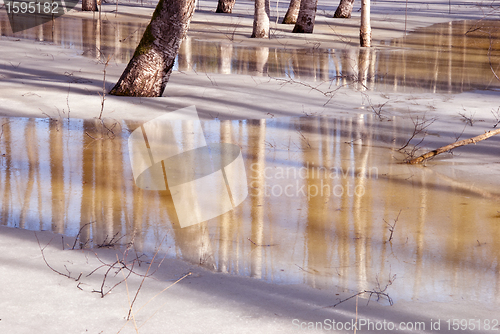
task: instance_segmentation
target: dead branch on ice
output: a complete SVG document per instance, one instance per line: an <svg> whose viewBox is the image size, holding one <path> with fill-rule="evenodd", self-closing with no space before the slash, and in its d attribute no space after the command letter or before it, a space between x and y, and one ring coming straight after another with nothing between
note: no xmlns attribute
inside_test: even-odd
<svg viewBox="0 0 500 334"><path fill-rule="evenodd" d="M426 153L407 162L410 164L416 164L421 163L426 160L437 155L451 150L458 147L463 146L481 141L498 134L500 134L500 128L495 130L489 131L481 135L475 136L475 137L463 140L444 146L432 151Z"/></svg>
<svg viewBox="0 0 500 334"><path fill-rule="evenodd" d="M366 293L370 295L368 299L367 304L368 305L373 295L377 296L377 302L382 298L388 299L387 300L392 307L393 303L393 300L386 291L394 282L396 278L396 274L393 275L389 274L389 278L387 283L383 289L381 286L377 275L376 279L377 283L377 287L372 290L363 290L340 301L333 305L327 306L323 308L337 307L336 306L358 296L362 295Z"/></svg>

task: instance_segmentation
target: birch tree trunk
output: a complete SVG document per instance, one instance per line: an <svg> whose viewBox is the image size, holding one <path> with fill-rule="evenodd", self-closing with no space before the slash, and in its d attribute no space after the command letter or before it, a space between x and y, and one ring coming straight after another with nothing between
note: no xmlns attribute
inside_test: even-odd
<svg viewBox="0 0 500 334"><path fill-rule="evenodd" d="M255 0L255 7L253 27L253 31L251 37L254 38L269 38L269 32L270 22L269 18L270 12L270 0Z"/></svg>
<svg viewBox="0 0 500 334"><path fill-rule="evenodd" d="M116 85L112 89L109 94L113 95L147 97L160 97L163 93L170 76L180 45L188 30L190 21L194 12L195 0L160 0L152 16L150 23L146 29L140 42L136 49L134 54Z"/></svg>
<svg viewBox="0 0 500 334"><path fill-rule="evenodd" d="M360 43L361 47L370 47L371 45L371 35L370 12L370 0L362 0L361 12L361 16L360 39Z"/></svg>
<svg viewBox="0 0 500 334"><path fill-rule="evenodd" d="M216 11L216 13L232 13L233 8L235 3L235 0L218 0L218 5Z"/></svg>
<svg viewBox="0 0 500 334"><path fill-rule="evenodd" d="M287 11L282 22L282 24L294 24L296 23L299 12L301 0L291 0Z"/></svg>
<svg viewBox="0 0 500 334"><path fill-rule="evenodd" d="M351 18L351 14L353 9L354 1L356 0L341 0L339 4L333 17L336 18Z"/></svg>
<svg viewBox="0 0 500 334"><path fill-rule="evenodd" d="M300 8L299 13L296 24L293 30L293 33L312 33L314 28L316 10L317 10L317 0L302 0L300 4Z"/></svg>
<svg viewBox="0 0 500 334"><path fill-rule="evenodd" d="M100 1L98 0L82 0L82 11L98 11L98 4L100 4Z"/></svg>

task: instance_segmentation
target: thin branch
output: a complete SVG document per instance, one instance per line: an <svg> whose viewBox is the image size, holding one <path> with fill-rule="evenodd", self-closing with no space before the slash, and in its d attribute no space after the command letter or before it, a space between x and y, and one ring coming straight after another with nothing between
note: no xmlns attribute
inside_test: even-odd
<svg viewBox="0 0 500 334"><path fill-rule="evenodd" d="M90 222L85 224L80 228L80 229L75 239L74 243L72 247L72 250L74 250L76 246L77 242L79 239L82 231L85 227L94 223L96 222ZM87 245L88 241L86 241L85 244L82 244L80 241L80 248L83 248L82 245Z"/></svg>
<svg viewBox="0 0 500 334"><path fill-rule="evenodd" d="M345 85L341 85L336 88L332 90L324 91L318 88L319 87L325 82L322 82L315 86L299 81L294 80L287 72L288 79L284 79L272 77L269 77L272 79L283 82L281 85L283 86L287 84L296 84L309 88L309 89L320 93L326 97L328 97L328 100L322 105L324 106L328 104L335 95L336 92L341 89Z"/></svg>
<svg viewBox="0 0 500 334"><path fill-rule="evenodd" d="M258 244L254 242L254 241L249 238L246 239L248 240L253 244L256 246L261 247L265 247L276 246L273 244L266 244L268 245Z"/></svg>
<svg viewBox="0 0 500 334"><path fill-rule="evenodd" d="M11 123L11 121L6 121L8 122L3 123L1 127L0 138L0 140L3 134L4 130L4 129L3 127L9 123Z"/></svg>
<svg viewBox="0 0 500 334"><path fill-rule="evenodd" d="M191 276L193 274L190 272L188 272L171 284L151 298L134 313L131 313L132 320L134 321L134 324L137 330L150 320L164 305L170 302L171 301L168 301L161 306L138 328L136 324L135 323L135 315L139 312L147 305L158 296L187 277ZM117 334L121 332L123 330L130 320L130 318L131 317L127 318L126 322L120 329L117 333ZM129 307L131 311L132 309L132 304L130 301L130 297L129 300ZM129 293L127 288L127 293L129 298ZM127 281L125 280L127 287L128 287Z"/></svg>
<svg viewBox="0 0 500 334"><path fill-rule="evenodd" d="M68 122L70 118L70 112L71 112L69 103L69 99L70 87L71 83L69 83L68 86L68 90L66 100L67 105L68 109Z"/></svg>
<svg viewBox="0 0 500 334"><path fill-rule="evenodd" d="M110 265L103 278L100 290L95 290L92 292L96 292L101 294L101 298L103 298L108 294L116 287L118 286L126 280L133 272L133 268L135 264L135 260L132 263L131 269L127 267L126 263L118 259L118 255L116 255L117 257L117 261L116 261L111 265ZM110 288L109 288L107 292L104 292L104 288L107 277L110 271L118 264L122 265L120 266L122 267L118 267L118 271L115 274L115 276L124 269L127 269L129 272L125 277L124 279L120 281L115 284Z"/></svg>
<svg viewBox="0 0 500 334"><path fill-rule="evenodd" d="M144 276L140 284L130 305L129 311L127 317L127 321L128 319L129 321L132 310L134 304L137 298L145 280L158 253L166 237L166 235L165 235L159 244L149 266L148 267Z"/></svg>
<svg viewBox="0 0 500 334"><path fill-rule="evenodd" d="M382 109L389 101L386 101L385 103L377 105L378 111L375 107L372 103L370 98L369 95L363 92L361 92L361 93L368 102L370 107L375 115L380 119L378 120L383 120ZM365 88L367 88L366 86Z"/></svg>
<svg viewBox="0 0 500 334"><path fill-rule="evenodd" d="M500 79L496 72L495 71L492 65L491 58L491 52L492 48L493 40L491 33L487 33L489 34L490 42L488 52L488 59L490 68L492 72L496 79L500 81Z"/></svg>
<svg viewBox="0 0 500 334"><path fill-rule="evenodd" d="M77 281L80 279L81 275L81 273L78 278L75 278L71 277L71 273L66 269L67 270L69 274L66 274L55 269L49 264L45 257L44 250L47 246L47 245L51 243L53 239L51 239L49 243L44 247L42 248L38 237L36 232L35 231L35 236L40 249L43 260L47 266L49 268L54 272L60 275L74 280Z"/></svg>
<svg viewBox="0 0 500 334"><path fill-rule="evenodd" d="M380 287L380 283L378 279L378 275L376 278L377 284L377 288L376 288L372 290L364 290L359 292L332 305L324 307L325 308L335 307L342 303L343 303L353 298L357 297L366 293L370 295L368 299L367 304L368 305L373 295L377 295L377 301L381 299L379 298L384 298L388 300L388 301L391 306L393 305L393 301L392 299L386 291L388 287L392 285L396 278L396 275L389 275L389 279L387 284L386 285L383 289Z"/></svg>
<svg viewBox="0 0 500 334"><path fill-rule="evenodd" d="M183 280L187 277L191 276L192 274L193 273L189 272L185 274L180 278L170 285L168 286L156 295L152 297L149 301L140 308L137 312L139 311L155 298L178 283ZM154 312L139 328L140 328L146 324L156 313L168 303L170 303L170 301L167 301Z"/></svg>
<svg viewBox="0 0 500 334"><path fill-rule="evenodd" d="M102 97L100 93L99 95L101 96L101 109L99 117L99 119L102 119L103 109L104 111L104 106L106 91L105 82L106 84L106 69L110 60L111 56L108 56L108 57L104 65L103 74L103 82L102 93Z"/></svg>
<svg viewBox="0 0 500 334"><path fill-rule="evenodd" d="M417 144L413 146L417 147L422 142L425 137L426 133L425 129L435 122L436 119L434 118L427 120L424 115L420 121L418 115L415 120L412 116L411 118L412 122L414 125L413 133L403 146L402 146L397 150L400 151L404 149L405 149L416 136L423 132L424 134L424 138Z"/></svg>
<svg viewBox="0 0 500 334"><path fill-rule="evenodd" d="M462 117L462 121L463 121L467 124L471 126L473 126L473 125L475 121L473 117L474 117L474 114L471 113L470 116L466 116L464 113L460 113L458 114Z"/></svg>
<svg viewBox="0 0 500 334"><path fill-rule="evenodd" d="M458 147L463 146L470 144L474 144L478 142L486 139L495 135L500 134L500 129L495 129L497 130L492 130L484 133L484 134L471 138L460 141L444 146L432 151L426 153L407 162L410 164L417 164L421 163L426 160L437 155L451 150Z"/></svg>
<svg viewBox="0 0 500 334"><path fill-rule="evenodd" d="M300 130L296 131L298 132L301 137L301 138L310 149L311 147L310 143L309 141Z"/></svg>
<svg viewBox="0 0 500 334"><path fill-rule="evenodd" d="M495 118L496 120L496 122L494 126L492 127L495 128L496 128L500 122L500 108L499 106L495 112L495 110L491 110L491 112Z"/></svg>
<svg viewBox="0 0 500 334"><path fill-rule="evenodd" d="M402 210L400 210L395 220L394 219L394 224L392 224L392 225L388 223L384 220L384 221L389 227L390 235L388 241L389 243L393 239L393 235L395 227L397 223Z"/></svg>

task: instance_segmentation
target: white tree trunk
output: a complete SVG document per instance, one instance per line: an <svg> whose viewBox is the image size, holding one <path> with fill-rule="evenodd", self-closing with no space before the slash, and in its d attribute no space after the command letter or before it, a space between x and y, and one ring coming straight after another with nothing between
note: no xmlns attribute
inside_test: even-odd
<svg viewBox="0 0 500 334"><path fill-rule="evenodd" d="M282 24L295 24L297 20L298 15L300 8L300 4L301 0L291 0L290 3L289 7L286 13L282 22Z"/></svg>
<svg viewBox="0 0 500 334"><path fill-rule="evenodd" d="M351 14L353 9L354 1L355 0L341 0L339 4L333 17L336 18L351 18Z"/></svg>
<svg viewBox="0 0 500 334"><path fill-rule="evenodd" d="M267 72L266 67L268 62L269 54L269 48L267 47L257 47L255 51L255 62L256 76L262 76Z"/></svg>
<svg viewBox="0 0 500 334"><path fill-rule="evenodd" d="M130 61L119 80L110 92L111 95L152 97L158 97L162 95L171 73L180 45L188 30L189 24L194 11L195 4L195 0L160 0L152 16L151 22L146 29L140 43L136 49L133 57Z"/></svg>
<svg viewBox="0 0 500 334"><path fill-rule="evenodd" d="M363 47L370 47L371 45L371 35L370 12L370 0L362 0L361 15L360 39L360 45Z"/></svg>
<svg viewBox="0 0 500 334"><path fill-rule="evenodd" d="M186 36L184 40L181 43L180 48L179 46L178 61L178 67L179 71L187 71L192 70L193 61L192 58L192 41L190 36Z"/></svg>
<svg viewBox="0 0 500 334"><path fill-rule="evenodd" d="M293 30L293 33L312 33L314 28L316 9L317 11L317 0L302 0L300 5L300 9L296 24Z"/></svg>
<svg viewBox="0 0 500 334"><path fill-rule="evenodd" d="M226 74L231 74L232 64L233 48L233 44L231 43L226 43L222 42L219 47L219 73Z"/></svg>
<svg viewBox="0 0 500 334"><path fill-rule="evenodd" d="M100 3L100 1L94 0L82 0L82 11L98 11L98 6Z"/></svg>
<svg viewBox="0 0 500 334"><path fill-rule="evenodd" d="M358 90L363 91L367 90L368 76L369 67L370 59L370 52L369 54L370 49L359 49L358 66Z"/></svg>
<svg viewBox="0 0 500 334"><path fill-rule="evenodd" d="M255 0L255 7L253 27L252 38L269 38L269 32L270 22L269 18L270 12L270 0Z"/></svg>
<svg viewBox="0 0 500 334"><path fill-rule="evenodd" d="M216 13L232 13L233 8L235 3L235 0L219 0L218 3L217 10L216 8Z"/></svg>

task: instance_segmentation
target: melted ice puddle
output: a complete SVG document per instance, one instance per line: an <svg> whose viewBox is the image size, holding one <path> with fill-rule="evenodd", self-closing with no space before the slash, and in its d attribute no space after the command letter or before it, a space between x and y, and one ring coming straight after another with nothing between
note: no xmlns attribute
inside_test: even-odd
<svg viewBox="0 0 500 334"><path fill-rule="evenodd" d="M335 287L355 290L374 289L379 281L383 288L390 278L396 278L388 291L393 299L430 300L446 301L461 298L489 304L500 301L500 223L499 204L500 194L469 185L466 179L457 180L428 168L401 164L403 157L395 150L405 143L412 131L412 125L399 119L381 122L368 115L339 119L315 117L230 121L203 121L202 125L207 143L235 143L241 148L250 195L236 209L197 225L180 229L171 196L165 192L139 189L134 183L127 144L129 134L142 124L124 121L120 123L107 122L105 127L97 120L58 120L15 118L1 120L3 132L0 143L0 207L2 224L32 230L49 230L71 236L78 235L83 246L132 242L137 252L153 252L159 240L166 236L162 252L222 272L254 277L277 283L297 283L323 289ZM191 127L190 122L179 122L175 125L187 133ZM198 196L215 196L209 191ZM176 143L182 144L185 138L176 138Z"/></svg>
<svg viewBox="0 0 500 334"><path fill-rule="evenodd" d="M474 90L500 89L500 82L495 77L491 69L500 74L500 21L486 20L466 20L437 24L411 32L405 38L388 41L386 46L366 49L346 48L341 50L318 48L288 49L281 47L261 47L239 46L227 41L204 41L187 37L181 46L175 65L177 71L266 76L311 81L330 81L335 85L353 86L357 88L391 92L414 92L455 93ZM15 34L12 33L5 13L0 13L0 29L2 35L47 42L82 51L85 56L96 59L106 59L111 56L114 62L128 63L140 41L147 22L132 21L126 22L78 18L64 16L53 21Z"/></svg>

